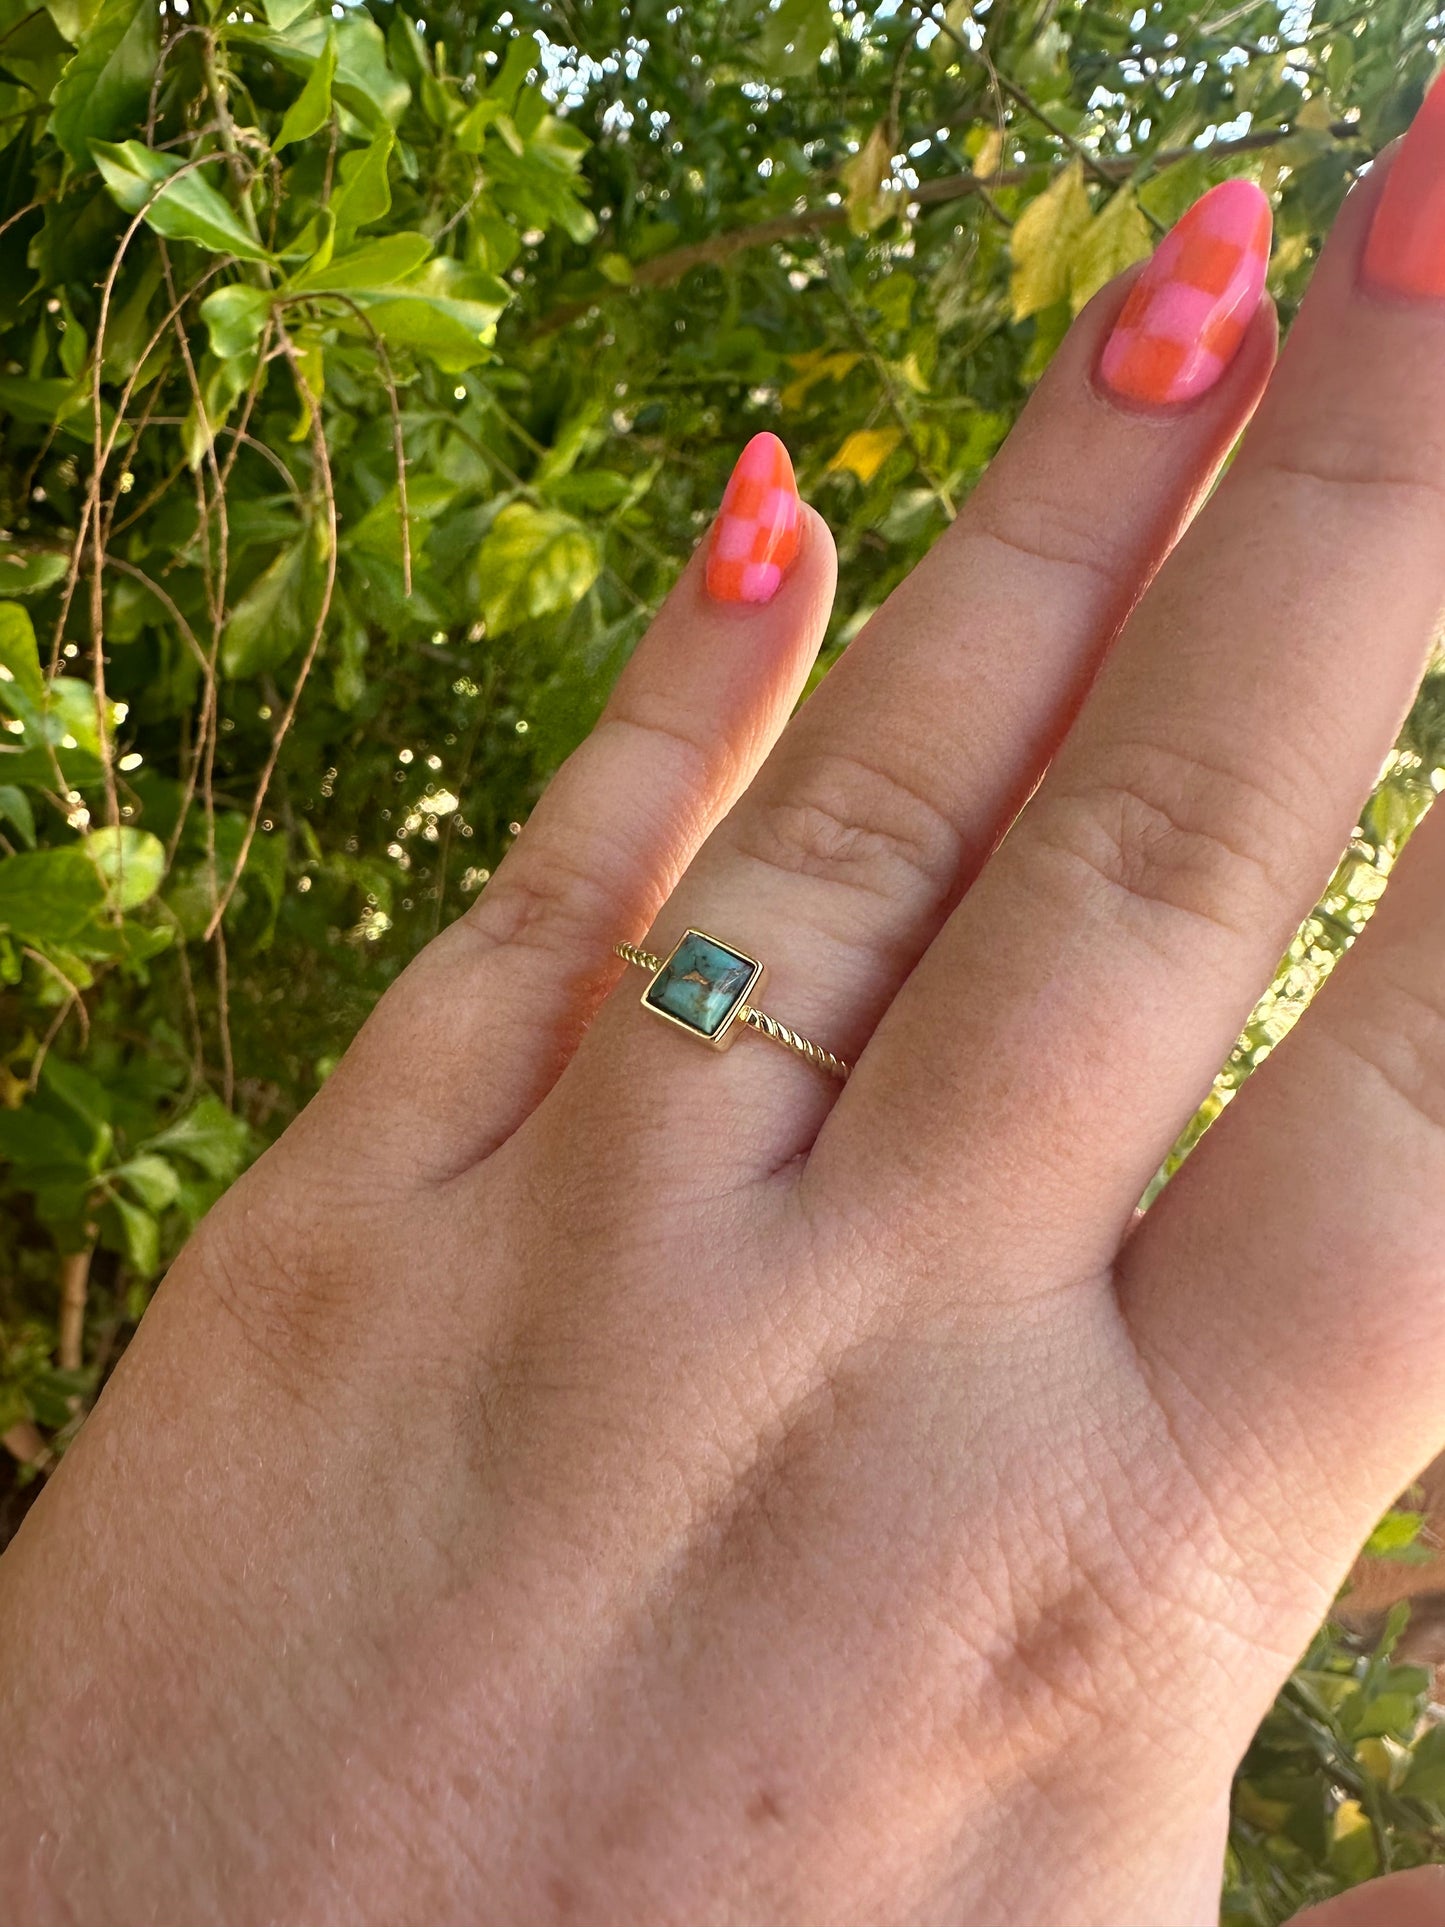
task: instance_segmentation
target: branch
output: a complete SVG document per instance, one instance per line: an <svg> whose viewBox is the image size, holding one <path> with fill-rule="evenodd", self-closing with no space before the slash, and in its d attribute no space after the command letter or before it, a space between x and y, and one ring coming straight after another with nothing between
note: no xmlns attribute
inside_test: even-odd
<svg viewBox="0 0 1445 1927"><path fill-rule="evenodd" d="M21 1467L32 1467L38 1471L46 1469L53 1456L38 1428L29 1419L18 1421L0 1437L0 1445Z"/></svg>
<svg viewBox="0 0 1445 1927"><path fill-rule="evenodd" d="M736 254L846 223L848 209L841 199L716 234L700 242L682 245L634 265L632 279L625 284L602 283L589 298L562 304L537 322L534 333L542 337L568 325L603 301L637 289L670 286L697 266L722 264ZM905 198L919 207L937 206L1029 181L1038 175L1039 162L1002 169L984 177L968 172L924 181ZM1193 146L1163 150L1151 158L1155 173L1202 155L1211 158L1264 150L1288 138L1291 130L1278 128L1252 131L1202 149ZM1121 184L1139 169L1139 157L1100 157L1093 170L1100 180ZM1348 122L1337 122L1329 130L1338 139L1358 138L1360 130Z"/></svg>
<svg viewBox="0 0 1445 1927"><path fill-rule="evenodd" d="M57 1362L61 1370L76 1370L82 1365L84 1320L87 1305L89 1276L93 1245L88 1243L82 1250L63 1256L60 1269ZM88 1234L94 1236L91 1228L87 1227Z"/></svg>

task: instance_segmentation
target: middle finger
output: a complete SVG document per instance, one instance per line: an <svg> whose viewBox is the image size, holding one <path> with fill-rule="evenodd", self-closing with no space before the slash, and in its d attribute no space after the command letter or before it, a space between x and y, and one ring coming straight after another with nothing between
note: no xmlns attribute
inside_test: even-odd
<svg viewBox="0 0 1445 1927"><path fill-rule="evenodd" d="M1188 519L1258 397L1273 359L1273 315L1260 303L1269 236L1268 202L1252 184L1232 180L1205 196L1170 235L1124 307L1125 286L1106 290L1080 318L1000 456L954 525L869 623L789 728L752 787L704 848L646 942L664 956L691 922L771 964L765 1008L836 1053L852 1057L1030 789L1077 707L1106 646ZM769 1171L809 1145L836 1087L758 1040L744 1040L722 1065L645 1019L626 994L604 1010L576 1065L607 1098L619 1080L648 1080L650 1109L669 1144L679 1140L678 1116L696 1115L730 1168L739 1155ZM696 1159L695 1134L682 1130L683 1155Z"/></svg>
<svg viewBox="0 0 1445 1927"><path fill-rule="evenodd" d="M1337 224L1265 402L1230 474L1144 599L1041 788L890 1014L819 1146L819 1180L833 1157L857 1170L863 1160L849 1108L904 1147L921 1207L1028 1168L1025 1275L1049 1274L1053 1258L1084 1278L1105 1273L1148 1179L1205 1090L1290 938L1327 879L1417 686L1445 588L1445 176L1445 81L1439 82L1402 148L1353 194Z"/></svg>

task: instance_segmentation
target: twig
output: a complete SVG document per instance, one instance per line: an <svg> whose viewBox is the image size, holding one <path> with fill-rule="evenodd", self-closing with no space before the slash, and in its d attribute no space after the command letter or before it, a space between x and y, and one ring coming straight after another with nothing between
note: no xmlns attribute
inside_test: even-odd
<svg viewBox="0 0 1445 1927"><path fill-rule="evenodd" d="M61 1370L79 1370L83 1360L83 1337L95 1228L87 1225L86 1236L89 1241L81 1251L67 1254L62 1258L60 1271L57 1364Z"/></svg>
<svg viewBox="0 0 1445 1927"><path fill-rule="evenodd" d="M73 1009L77 1012L81 1029L83 1046L89 1043L89 1018L79 989L49 957L29 946L22 946L22 953L54 977L64 988L67 994L66 1000L59 1008L33 1058L26 1088L32 1093L36 1090L45 1059L66 1018Z"/></svg>
<svg viewBox="0 0 1445 1927"><path fill-rule="evenodd" d="M229 963L224 928L220 921L219 914L213 933L216 955L217 1009L218 1034L221 1048L222 1099L228 1109L232 1107L235 1086L234 1063L229 1016Z"/></svg>
<svg viewBox="0 0 1445 1927"><path fill-rule="evenodd" d="M93 562L91 589L92 678L97 718L98 748L105 783L108 821L119 826L119 802L110 743L104 663L103 574L106 556L101 523L101 492L104 470L120 427L120 415L108 443L103 436L102 380L105 336L115 284L128 247L154 204L177 180L220 156L212 154L194 157L157 185L125 229L102 286L92 360L93 467L83 507L64 604L68 608L87 537L91 543ZM167 256L161 243L173 309L179 309ZM176 313L176 324L188 362L190 354Z"/></svg>
<svg viewBox="0 0 1445 1927"><path fill-rule="evenodd" d="M956 518L957 510L945 481L935 476L919 444L891 372L871 336L856 313L838 271L833 249L824 241L822 245L831 290L853 334L873 368L883 390L885 398L918 469L943 508L949 522Z"/></svg>
<svg viewBox="0 0 1445 1927"><path fill-rule="evenodd" d="M299 300L323 298L342 302L366 330L378 359L391 413L394 459L397 477L398 504L400 519L404 593L409 597L412 593L412 561L407 484L407 466L398 391L383 338L361 306L349 295L341 291L327 290L319 297L294 297Z"/></svg>
<svg viewBox="0 0 1445 1927"><path fill-rule="evenodd" d="M338 547L338 519L334 483L319 401L306 378L299 354L284 327L279 330L281 344L311 422L312 443L325 512L327 532L326 576L320 607L293 687L277 727L255 791L251 810L232 872L210 918L204 934L208 940L217 930L243 873L282 747L296 716L300 698L317 655L334 596Z"/></svg>
<svg viewBox="0 0 1445 1927"><path fill-rule="evenodd" d="M669 286L698 266L725 264L734 254L801 237L813 230L846 224L848 209L842 200L773 217L683 245L633 265L632 279L623 286L604 281L584 299L563 303L538 319L532 330L533 336L544 336L564 327L604 302L636 290ZM923 181L905 197L920 207L938 206L978 195L980 191L1019 185L1037 178L1041 162L1001 169L984 177L968 172ZM1223 157L1264 150L1290 137L1290 128L1260 129L1201 148L1193 146L1162 150L1151 158L1154 174L1191 159ZM1119 156L1098 159L1099 176L1116 185L1130 178L1140 166L1140 157ZM1337 139L1359 139L1359 129L1338 121L1329 130Z"/></svg>
<svg viewBox="0 0 1445 1927"><path fill-rule="evenodd" d="M31 1420L19 1420L0 1436L0 1445L19 1465L43 1471L51 1462L54 1456L36 1425Z"/></svg>
<svg viewBox="0 0 1445 1927"><path fill-rule="evenodd" d="M247 447L266 459L277 472L295 501L300 503L302 498L296 479L279 455L266 444L236 425L222 423L215 425L213 432L216 437L231 437L238 447ZM140 509L154 504L185 468L183 459L151 493L140 507L117 526L117 534L137 518ZM176 415L158 414L150 418L154 426L181 426L186 418ZM228 478L233 462L229 459L222 473Z"/></svg>
<svg viewBox="0 0 1445 1927"><path fill-rule="evenodd" d="M175 623L181 635L204 673L209 667L206 654L190 625L168 592L148 574L136 565L123 558L110 556L109 566L129 576L140 584L160 602Z"/></svg>

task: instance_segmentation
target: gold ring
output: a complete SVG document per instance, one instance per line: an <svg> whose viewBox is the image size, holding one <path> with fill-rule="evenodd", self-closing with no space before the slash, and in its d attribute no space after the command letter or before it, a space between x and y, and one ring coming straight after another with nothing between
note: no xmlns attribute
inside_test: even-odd
<svg viewBox="0 0 1445 1927"><path fill-rule="evenodd" d="M643 1008L717 1051L728 1048L744 1026L796 1053L834 1077L847 1081L851 1067L842 1059L763 1012L748 1000L763 987L767 972L762 962L702 931L689 928L671 954L665 959L628 942L618 942L613 948L619 957L651 973L651 980L641 997Z"/></svg>

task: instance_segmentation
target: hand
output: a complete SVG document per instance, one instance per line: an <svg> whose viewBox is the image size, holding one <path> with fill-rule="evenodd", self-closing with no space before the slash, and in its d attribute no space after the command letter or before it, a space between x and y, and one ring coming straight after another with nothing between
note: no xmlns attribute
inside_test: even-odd
<svg viewBox="0 0 1445 1927"><path fill-rule="evenodd" d="M1445 587L1445 94L1437 89L1406 146L1351 198L1274 378L1262 198L1236 183L1207 200L1137 282L1088 308L968 509L784 730L831 604L832 544L815 515L743 482L621 679L603 722L561 772L477 906L414 962L311 1108L206 1221L0 1571L0 1662L7 1705L0 1889L20 1921L1203 1922L1214 1918L1231 1769L1378 1512L1438 1446L1445 1343L1445 818L1421 831L1366 941L1140 1224L1134 1207L1333 864L1411 697ZM719 1057L649 1017L610 946L627 936L665 953L694 921L773 964L765 1007L858 1065L847 1087L753 1034ZM1206 508L1190 517L1269 380L1245 449ZM751 503L761 569L727 566ZM765 439L745 469L786 461Z"/></svg>

